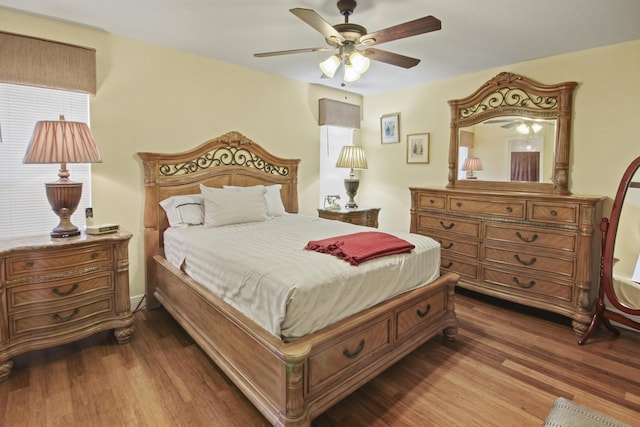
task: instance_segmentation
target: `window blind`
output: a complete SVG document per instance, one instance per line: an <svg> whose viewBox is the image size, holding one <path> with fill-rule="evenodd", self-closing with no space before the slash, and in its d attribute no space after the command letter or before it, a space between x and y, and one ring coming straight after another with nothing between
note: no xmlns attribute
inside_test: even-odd
<svg viewBox="0 0 640 427"><path fill-rule="evenodd" d="M59 164L23 164L22 162L36 122L42 120L58 120L60 115L64 115L66 120L89 123L89 95L82 93L28 86L0 83L0 201L0 238L48 233L58 224L59 218L51 209L46 196L44 183L58 180ZM83 183L82 197L77 210L72 216L71 222L80 228L85 226L84 209L90 206L91 196L91 164L67 164L71 180Z"/></svg>

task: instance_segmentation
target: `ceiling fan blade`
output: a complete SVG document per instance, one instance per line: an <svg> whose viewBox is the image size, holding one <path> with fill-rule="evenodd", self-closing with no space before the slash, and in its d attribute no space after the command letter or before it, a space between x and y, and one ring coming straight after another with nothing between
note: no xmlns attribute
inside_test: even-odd
<svg viewBox="0 0 640 427"><path fill-rule="evenodd" d="M417 65L420 61L420 59L410 57L374 48L369 48L360 52L366 56L370 59L386 63L408 69L413 67Z"/></svg>
<svg viewBox="0 0 640 427"><path fill-rule="evenodd" d="M370 45L374 45L426 33L439 30L441 29L441 21L433 16L427 16L418 19L367 34L360 39L360 44Z"/></svg>
<svg viewBox="0 0 640 427"><path fill-rule="evenodd" d="M320 47L316 48L306 48L289 50L257 53L254 54L254 57L266 57L282 55L302 53L334 50L336 48L330 47Z"/></svg>
<svg viewBox="0 0 640 427"><path fill-rule="evenodd" d="M319 32L328 40L332 40L337 44L341 44L346 39L331 25L318 14L314 10L302 8L294 8L289 11Z"/></svg>

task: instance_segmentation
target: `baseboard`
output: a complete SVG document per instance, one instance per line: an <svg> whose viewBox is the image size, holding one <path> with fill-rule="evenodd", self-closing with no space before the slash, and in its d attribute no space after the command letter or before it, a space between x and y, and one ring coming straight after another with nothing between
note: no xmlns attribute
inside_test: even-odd
<svg viewBox="0 0 640 427"><path fill-rule="evenodd" d="M143 309L146 305L146 301L143 301L145 297L144 293L143 295L131 296L130 299L130 306L132 311L137 310Z"/></svg>

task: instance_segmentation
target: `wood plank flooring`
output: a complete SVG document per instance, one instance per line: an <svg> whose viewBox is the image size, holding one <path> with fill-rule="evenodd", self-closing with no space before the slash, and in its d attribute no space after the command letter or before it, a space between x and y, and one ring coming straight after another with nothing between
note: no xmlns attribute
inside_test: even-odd
<svg viewBox="0 0 640 427"><path fill-rule="evenodd" d="M456 301L459 329L457 341L448 344L439 335L316 419L312 426L541 426L556 397L563 396L632 425L640 426L640 333L624 330L620 338L612 338L603 328L584 346L579 346L567 319L550 318L516 305L500 304L482 297L459 294ZM136 331L131 344L117 345L111 334L105 332L75 343L16 357L14 371L8 381L0 384L0 426L18 426L268 426L267 422L163 309L136 312Z"/></svg>

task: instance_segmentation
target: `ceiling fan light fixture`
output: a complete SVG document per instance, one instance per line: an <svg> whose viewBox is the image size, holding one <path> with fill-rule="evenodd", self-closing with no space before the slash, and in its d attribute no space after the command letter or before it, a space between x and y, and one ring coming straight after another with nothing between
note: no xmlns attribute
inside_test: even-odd
<svg viewBox="0 0 640 427"><path fill-rule="evenodd" d="M320 68L324 75L330 78L334 77L335 73L338 68L340 64L341 60L337 55L333 55L327 59L319 64Z"/></svg>
<svg viewBox="0 0 640 427"><path fill-rule="evenodd" d="M537 123L533 123L532 125L531 123L531 129L532 129L534 133L538 133L543 127L542 125Z"/></svg>
<svg viewBox="0 0 640 427"><path fill-rule="evenodd" d="M346 64L345 67L344 76L343 80L346 82L351 82L355 81L359 79L361 75L357 70L355 66L351 64Z"/></svg>
<svg viewBox="0 0 640 427"><path fill-rule="evenodd" d="M349 61L354 68L357 73L361 75L367 71L370 65L370 59L358 52L355 52L349 56Z"/></svg>
<svg viewBox="0 0 640 427"><path fill-rule="evenodd" d="M530 133L530 129L528 125L526 123L522 123L516 127L517 131L522 134L526 134L525 135Z"/></svg>

